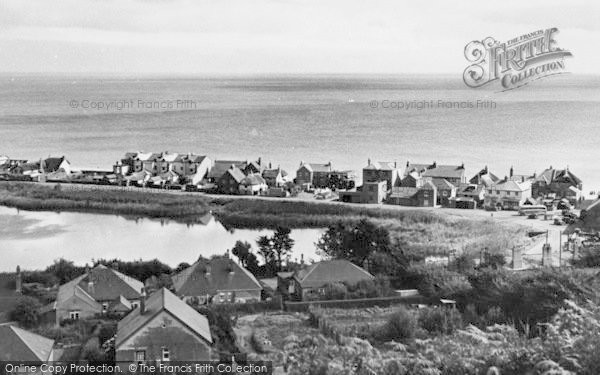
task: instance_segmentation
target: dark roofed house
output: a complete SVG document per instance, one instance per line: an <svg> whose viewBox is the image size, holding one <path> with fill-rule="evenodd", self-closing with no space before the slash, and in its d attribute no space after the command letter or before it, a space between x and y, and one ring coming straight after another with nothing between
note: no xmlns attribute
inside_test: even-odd
<svg viewBox="0 0 600 375"><path fill-rule="evenodd" d="M444 207L448 207L451 199L456 197L457 188L453 184L449 182L445 179L432 179L431 182L436 187L437 191L437 195L436 204Z"/></svg>
<svg viewBox="0 0 600 375"><path fill-rule="evenodd" d="M386 181L388 191L394 187L399 185L401 174L396 162L379 162L371 161L371 159L368 159L368 165L363 168L363 182L371 182Z"/></svg>
<svg viewBox="0 0 600 375"><path fill-rule="evenodd" d="M325 293L325 288L328 284L337 283L342 283L350 285L354 285L362 281L373 281L375 277L362 268L346 260L338 260L328 260L315 263L296 272L293 277L293 295L299 300L310 299L313 293L319 295Z"/></svg>
<svg viewBox="0 0 600 375"><path fill-rule="evenodd" d="M545 197L549 195L553 195L557 198L566 198L573 204L578 203L582 197L582 181L567 168L563 169L557 169L550 167L534 178L532 186L532 193L533 197Z"/></svg>
<svg viewBox="0 0 600 375"><path fill-rule="evenodd" d="M256 161L246 162L246 166L242 169L245 174L262 174L266 167L263 162L261 157L260 159L260 156Z"/></svg>
<svg viewBox="0 0 600 375"><path fill-rule="evenodd" d="M211 302L215 303L260 301L261 298L262 286L250 272L227 256L215 257L209 260L205 259L201 259L188 268L173 277L173 285L177 294L186 300L197 299L199 303Z"/></svg>
<svg viewBox="0 0 600 375"><path fill-rule="evenodd" d="M280 167L273 169L266 169L263 171L262 176L265 180L267 185L270 187L281 187L286 183L288 174L284 169L283 171Z"/></svg>
<svg viewBox="0 0 600 375"><path fill-rule="evenodd" d="M82 275L60 286L54 308L56 312L56 324L66 319L75 320L92 317L107 312L123 312L122 301L127 300L131 308L138 307L143 283L106 266L100 265Z"/></svg>
<svg viewBox="0 0 600 375"><path fill-rule="evenodd" d="M71 168L70 164L63 155L62 157L53 157L42 160L41 164L41 168L44 173L50 173L57 172L61 171L67 173L71 173Z"/></svg>
<svg viewBox="0 0 600 375"><path fill-rule="evenodd" d="M22 329L10 324L0 324L0 361L10 361L27 362L31 365L39 365L56 360L54 353L54 340L38 335Z"/></svg>
<svg viewBox="0 0 600 375"><path fill-rule="evenodd" d="M386 203L405 206L428 207L435 207L437 203L437 187L430 181L426 180L418 187L393 187L391 194L387 197Z"/></svg>
<svg viewBox="0 0 600 375"><path fill-rule="evenodd" d="M259 174L249 174L240 181L239 188L239 193L243 195L258 195L262 194L267 191L268 187L264 178Z"/></svg>
<svg viewBox="0 0 600 375"><path fill-rule="evenodd" d="M487 166L486 166L468 181L470 184L479 185L484 185L485 187L489 187L500 180L500 178L490 172Z"/></svg>
<svg viewBox="0 0 600 375"><path fill-rule="evenodd" d="M301 162L296 174L296 183L300 185L309 185L316 188L323 188L328 187L329 183L329 176L333 169L332 168L331 162L324 164L313 163L309 163Z"/></svg>
<svg viewBox="0 0 600 375"><path fill-rule="evenodd" d="M218 189L220 193L225 194L239 194L240 190L240 185L243 179L246 177L242 170L233 164L226 170L221 177L218 178L217 183Z"/></svg>
<svg viewBox="0 0 600 375"><path fill-rule="evenodd" d="M407 162L404 174L405 177L414 172L418 173L419 176L423 178L440 179L444 179L456 186L457 185L466 182L465 169L464 164L458 165L441 165L434 161L432 164L415 164Z"/></svg>
<svg viewBox="0 0 600 375"><path fill-rule="evenodd" d="M118 324L115 344L116 360L120 366L125 366L123 371L127 372L128 364L148 361L152 362L157 361L165 362L170 361L201 361L211 360L212 345L213 341L207 318L166 289L162 288L149 296L146 301L144 296L139 307L124 318Z"/></svg>
<svg viewBox="0 0 600 375"><path fill-rule="evenodd" d="M241 170L245 169L247 163L246 161L232 160L215 160L213 165L208 173L208 177L209 181L213 182L217 182L230 168L231 170L232 165Z"/></svg>

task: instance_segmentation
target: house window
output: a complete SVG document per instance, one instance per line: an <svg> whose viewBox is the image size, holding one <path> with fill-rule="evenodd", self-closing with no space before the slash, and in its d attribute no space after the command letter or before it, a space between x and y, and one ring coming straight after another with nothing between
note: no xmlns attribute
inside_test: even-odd
<svg viewBox="0 0 600 375"><path fill-rule="evenodd" d="M145 362L146 358L146 354L145 350L137 350L135 353L135 361L139 363L144 362Z"/></svg>
<svg viewBox="0 0 600 375"><path fill-rule="evenodd" d="M170 353L168 348L163 347L162 350L162 361L170 361Z"/></svg>
<svg viewBox="0 0 600 375"><path fill-rule="evenodd" d="M102 303L102 312L105 313L108 311L108 303L104 302L106 303Z"/></svg>
<svg viewBox="0 0 600 375"><path fill-rule="evenodd" d="M79 320L80 316L80 312L78 311L70 311L69 314L69 318L72 320Z"/></svg>
<svg viewBox="0 0 600 375"><path fill-rule="evenodd" d="M132 309L137 309L139 307L139 303L137 302L132 302L131 305Z"/></svg>

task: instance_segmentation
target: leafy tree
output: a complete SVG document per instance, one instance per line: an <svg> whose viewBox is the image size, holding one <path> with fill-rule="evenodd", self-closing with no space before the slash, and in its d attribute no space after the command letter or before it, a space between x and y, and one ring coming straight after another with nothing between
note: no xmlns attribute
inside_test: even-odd
<svg viewBox="0 0 600 375"><path fill-rule="evenodd" d="M186 262L181 262L173 271L173 273L177 274L186 269L190 267L191 266L190 264Z"/></svg>
<svg viewBox="0 0 600 375"><path fill-rule="evenodd" d="M330 226L317 243L317 248L326 255L335 258L348 260L360 266L366 266L370 271L374 271L376 266L381 266L389 261L405 264L406 262L402 252L392 251L393 247L391 243L389 231L386 228L379 226L368 220L363 219L354 225L346 225L340 223ZM371 257L374 262L368 262ZM382 258L382 253L387 256Z"/></svg>
<svg viewBox="0 0 600 375"><path fill-rule="evenodd" d="M47 267L46 272L52 273L57 277L60 284L63 284L75 278L83 273L84 269L80 267L75 266L74 263L63 258L54 261L53 265Z"/></svg>
<svg viewBox="0 0 600 375"><path fill-rule="evenodd" d="M263 257L265 265L272 264L274 257L273 245L270 237L265 235L258 237L257 242L258 249L258 254Z"/></svg>
<svg viewBox="0 0 600 375"><path fill-rule="evenodd" d="M275 232L271 239L272 247L273 254L276 259L277 263L277 269L280 270L282 269L282 259L288 255L291 251L295 242L290 236L291 232L290 228L281 227L277 227Z"/></svg>
<svg viewBox="0 0 600 375"><path fill-rule="evenodd" d="M31 327L37 324L39 320L40 315L39 310L41 306L39 302L35 299L31 297L25 296L20 298L14 308L10 314L10 319L15 321L26 327Z"/></svg>
<svg viewBox="0 0 600 375"><path fill-rule="evenodd" d="M256 275L259 269L258 260L256 256L251 251L251 244L245 241L243 242L238 240L232 249L232 253L239 259L242 265L252 273Z"/></svg>
<svg viewBox="0 0 600 375"><path fill-rule="evenodd" d="M251 244L245 241L244 242L239 240L237 240L232 250L232 254L236 256L240 261L243 266L247 266L247 260L250 253L251 248Z"/></svg>

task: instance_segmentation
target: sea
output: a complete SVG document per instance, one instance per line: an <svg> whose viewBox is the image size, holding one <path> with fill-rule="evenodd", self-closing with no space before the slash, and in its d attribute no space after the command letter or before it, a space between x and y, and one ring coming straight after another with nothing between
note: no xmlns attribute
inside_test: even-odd
<svg viewBox="0 0 600 375"><path fill-rule="evenodd" d="M0 78L0 155L35 160L50 156L66 156L74 167L108 169L128 151L164 151L205 154L214 159L255 160L259 158L294 174L301 161L320 163L331 161L334 168L360 171L369 161L395 161L402 167L408 162L465 165L469 177L485 166L498 177L505 177L512 165L516 174L539 173L548 167L567 168L582 179L586 194L600 190L600 168L598 146L600 142L600 77L564 74L539 80L518 89L502 92L499 84L472 90L464 84L460 75L291 75L269 76L146 76L20 75L2 74Z"/></svg>

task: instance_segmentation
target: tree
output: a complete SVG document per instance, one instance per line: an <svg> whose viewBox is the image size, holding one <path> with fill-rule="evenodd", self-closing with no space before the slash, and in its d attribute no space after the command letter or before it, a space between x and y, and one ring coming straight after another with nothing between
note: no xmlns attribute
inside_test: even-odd
<svg viewBox="0 0 600 375"><path fill-rule="evenodd" d="M362 219L357 224L350 226L340 223L330 226L317 243L317 248L328 256L333 258L346 259L361 267L365 266L370 270L373 268L371 262L366 262L375 254L379 255L376 257L380 264L382 254L385 254L388 260L395 261L403 261L400 263L405 263L397 253L392 251L392 247L390 239L389 231L385 228L378 226L366 219Z"/></svg>
<svg viewBox="0 0 600 375"><path fill-rule="evenodd" d="M251 244L245 241L243 242L239 240L237 240L232 250L232 254L237 257L243 266L246 267L247 265L248 258L249 254L251 254L250 250L251 248Z"/></svg>
<svg viewBox="0 0 600 375"><path fill-rule="evenodd" d="M282 259L290 253L292 249L295 242L290 236L291 232L290 228L281 227L277 227L277 228L271 240L273 254L277 261L277 268L280 272L282 268Z"/></svg>
<svg viewBox="0 0 600 375"><path fill-rule="evenodd" d="M54 261L53 265L47 267L46 271L55 275L58 279L60 284L63 284L69 281L82 274L84 270L81 268L74 265L74 263L63 258Z"/></svg>
<svg viewBox="0 0 600 375"><path fill-rule="evenodd" d="M35 299L31 297L26 296L19 299L13 310L11 311L10 315L10 319L15 321L26 327L30 327L36 325L39 320L39 310L41 306L39 302Z"/></svg>
<svg viewBox="0 0 600 375"><path fill-rule="evenodd" d="M268 265L272 263L274 258L273 245L271 240L268 236L264 235L258 238L256 242L258 247L258 254L262 256L264 261L265 265Z"/></svg>

